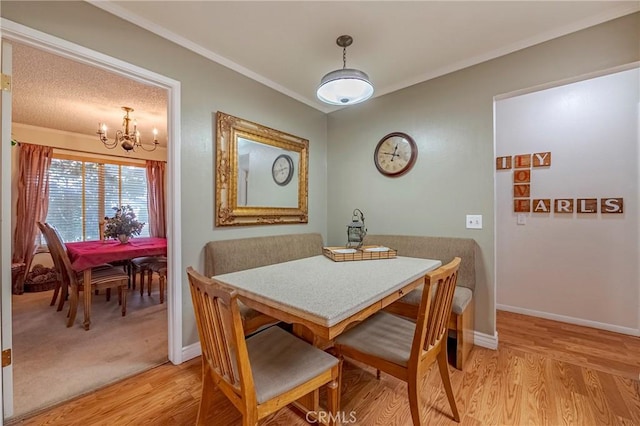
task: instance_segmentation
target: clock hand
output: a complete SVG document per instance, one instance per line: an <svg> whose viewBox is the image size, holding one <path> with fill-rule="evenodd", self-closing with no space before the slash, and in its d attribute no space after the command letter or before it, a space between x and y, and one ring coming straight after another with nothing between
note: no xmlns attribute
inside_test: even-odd
<svg viewBox="0 0 640 426"><path fill-rule="evenodd" d="M395 157L398 156L399 158L399 154L396 154L398 148L398 144L396 144L396 145L393 152L392 157L390 161L393 162Z"/></svg>

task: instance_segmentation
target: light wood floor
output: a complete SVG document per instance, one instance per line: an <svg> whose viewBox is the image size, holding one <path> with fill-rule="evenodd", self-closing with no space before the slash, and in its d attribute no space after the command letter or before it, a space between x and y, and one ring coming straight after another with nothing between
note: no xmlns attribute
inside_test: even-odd
<svg viewBox="0 0 640 426"><path fill-rule="evenodd" d="M500 344L497 351L475 347L464 372L452 369L452 380L462 418L461 425L640 425L640 338L633 337L499 311L497 319ZM200 357L178 366L165 365L55 408L24 421L24 425L191 425L195 423L200 391ZM410 425L411 421L406 394L406 385L387 375L378 381L373 370L346 362L343 368L342 406L346 416L353 412L358 425ZM424 380L422 389L424 425L454 425L436 366ZM240 416L221 393L209 413L210 425L240 425ZM286 408L265 420L264 425L307 425L302 416L295 410Z"/></svg>

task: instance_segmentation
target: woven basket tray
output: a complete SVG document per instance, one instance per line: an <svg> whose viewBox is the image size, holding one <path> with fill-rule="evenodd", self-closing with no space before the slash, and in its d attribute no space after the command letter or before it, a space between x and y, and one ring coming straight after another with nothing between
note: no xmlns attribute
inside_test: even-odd
<svg viewBox="0 0 640 426"><path fill-rule="evenodd" d="M354 252L349 253L341 252L347 249L344 247L323 247L323 254L330 259L337 262L350 261L385 259L393 258L397 256L397 250L382 246L371 245L367 246L363 246Z"/></svg>

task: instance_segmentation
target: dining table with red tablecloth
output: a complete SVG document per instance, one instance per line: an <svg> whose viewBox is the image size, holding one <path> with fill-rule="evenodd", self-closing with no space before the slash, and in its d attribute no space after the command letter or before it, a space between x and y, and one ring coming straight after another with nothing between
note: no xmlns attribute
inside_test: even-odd
<svg viewBox="0 0 640 426"><path fill-rule="evenodd" d="M91 282L91 268L107 263L132 259L145 256L166 256L167 252L167 242L166 238L151 237L137 237L130 238L128 242L123 244L118 240L96 240L66 243L67 252L70 260L72 269L78 272L83 272L83 278L85 283ZM84 320L83 324L85 329L89 331L90 325L91 297L91 291L84 291Z"/></svg>

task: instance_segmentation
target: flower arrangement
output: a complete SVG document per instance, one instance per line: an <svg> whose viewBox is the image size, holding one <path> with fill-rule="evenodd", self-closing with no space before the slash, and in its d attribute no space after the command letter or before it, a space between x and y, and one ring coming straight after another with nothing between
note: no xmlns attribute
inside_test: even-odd
<svg viewBox="0 0 640 426"><path fill-rule="evenodd" d="M121 240L121 242L126 242L129 237L140 234L145 223L140 222L136 219L136 215L130 205L126 205L119 207L113 207L115 214L113 218L105 217L105 227L104 234L105 238L116 238Z"/></svg>

